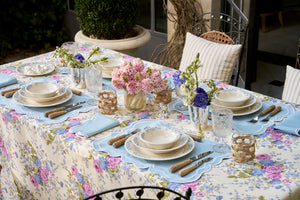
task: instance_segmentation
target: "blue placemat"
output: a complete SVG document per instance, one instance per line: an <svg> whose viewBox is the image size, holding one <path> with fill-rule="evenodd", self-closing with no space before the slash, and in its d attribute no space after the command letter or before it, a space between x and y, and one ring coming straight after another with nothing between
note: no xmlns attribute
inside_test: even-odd
<svg viewBox="0 0 300 200"><path fill-rule="evenodd" d="M94 141L93 144L95 150L98 151L108 152L112 156L121 156L123 161L134 164L140 168L148 168L151 173L159 174L160 175L169 181L181 183L190 182L197 180L204 173L210 170L212 166L221 163L223 159L231 157L231 153L224 154L220 154L215 152L208 156L213 157L213 159L194 170L194 171L183 177L178 174L178 172L174 173L169 173L169 167L175 164L191 157L207 151L212 150L213 145L218 143L211 140L206 140L206 139L201 142L195 142L195 147L193 151L187 155L183 157L174 160L166 161L151 161L137 158L129 154L126 150L124 146L116 148L108 144L108 140L117 136L129 133L137 128L142 129L146 127L167 126L171 126L160 120L145 119L134 122L120 132L116 132L107 137ZM196 161L191 164L194 164L198 161Z"/></svg>
<svg viewBox="0 0 300 200"><path fill-rule="evenodd" d="M237 117L234 117L233 122L233 128L238 132L242 134L246 134L257 135L261 134L265 132L267 128L274 124L274 121L280 121L282 120L290 114L294 112L294 108L289 104L282 104L284 103L275 104L271 101L264 101L262 107L259 111L249 115ZM262 122L261 120L265 118L266 116L259 118L259 122L253 123L248 121L250 120L256 116L261 112L273 104L276 106L281 106L282 108L280 112L274 116L270 118L271 119L267 122Z"/></svg>

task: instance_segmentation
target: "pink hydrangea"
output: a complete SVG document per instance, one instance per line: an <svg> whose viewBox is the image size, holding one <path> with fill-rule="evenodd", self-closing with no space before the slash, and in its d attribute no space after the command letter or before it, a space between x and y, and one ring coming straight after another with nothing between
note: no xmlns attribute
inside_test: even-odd
<svg viewBox="0 0 300 200"><path fill-rule="evenodd" d="M90 196L94 194L93 193L91 186L90 187L89 183L85 182L82 184L83 191L88 195L86 196Z"/></svg>

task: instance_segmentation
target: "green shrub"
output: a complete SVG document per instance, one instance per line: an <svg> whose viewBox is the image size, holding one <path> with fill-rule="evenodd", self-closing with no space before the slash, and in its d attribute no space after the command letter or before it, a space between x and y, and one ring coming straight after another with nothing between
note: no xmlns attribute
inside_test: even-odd
<svg viewBox="0 0 300 200"><path fill-rule="evenodd" d="M45 2L34 0L19 0L17 1L6 1L1 4L0 13L0 24L1 28L0 37L0 56L5 56L10 50L18 48L22 49L37 48L46 48L57 45L68 39L66 28L63 26L64 15L67 9L66 1L56 0L50 0Z"/></svg>
<svg viewBox="0 0 300 200"><path fill-rule="evenodd" d="M85 35L100 39L118 39L125 38L131 35L134 27L136 23L137 13L137 0L75 0L75 10L81 29Z"/></svg>

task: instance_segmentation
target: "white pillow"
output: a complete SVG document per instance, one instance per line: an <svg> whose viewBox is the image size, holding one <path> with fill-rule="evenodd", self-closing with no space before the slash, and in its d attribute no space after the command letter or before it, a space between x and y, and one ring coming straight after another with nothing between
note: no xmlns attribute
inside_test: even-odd
<svg viewBox="0 0 300 200"><path fill-rule="evenodd" d="M199 79L213 79L224 83L229 84L234 69L238 61L242 45L238 44L237 45L221 44L213 42L207 40L194 35L188 32L186 36L185 47L184 45L183 53L179 69L183 72L189 66L199 52L199 57L200 61L203 66L199 68L197 72Z"/></svg>
<svg viewBox="0 0 300 200"><path fill-rule="evenodd" d="M283 92L282 95L282 99L285 101L300 104L300 70L287 65L286 70L286 74Z"/></svg>

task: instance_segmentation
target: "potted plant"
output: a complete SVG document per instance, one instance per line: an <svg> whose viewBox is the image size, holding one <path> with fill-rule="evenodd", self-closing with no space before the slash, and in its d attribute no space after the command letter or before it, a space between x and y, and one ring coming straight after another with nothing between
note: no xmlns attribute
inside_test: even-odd
<svg viewBox="0 0 300 200"><path fill-rule="evenodd" d="M138 9L138 0L116 0L112 1L104 0L75 0L75 10L80 26L80 31L75 34L75 42L83 43L96 44L102 47L119 51L130 55L134 55L138 47L143 45L150 41L151 37L150 32L140 26L136 25L136 21Z"/></svg>

